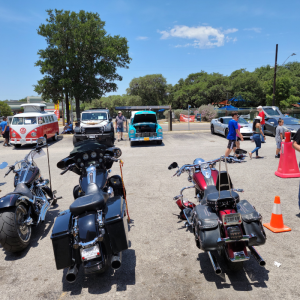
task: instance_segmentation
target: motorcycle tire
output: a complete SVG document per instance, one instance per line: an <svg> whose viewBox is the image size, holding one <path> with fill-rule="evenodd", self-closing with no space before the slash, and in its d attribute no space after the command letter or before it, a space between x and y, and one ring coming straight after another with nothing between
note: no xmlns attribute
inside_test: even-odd
<svg viewBox="0 0 300 300"><path fill-rule="evenodd" d="M19 252L25 249L29 245L31 237L31 226L23 225L18 225L24 221L27 215L27 209L22 203L16 207L6 209L0 211L0 243L3 248L7 251L12 252Z"/></svg>

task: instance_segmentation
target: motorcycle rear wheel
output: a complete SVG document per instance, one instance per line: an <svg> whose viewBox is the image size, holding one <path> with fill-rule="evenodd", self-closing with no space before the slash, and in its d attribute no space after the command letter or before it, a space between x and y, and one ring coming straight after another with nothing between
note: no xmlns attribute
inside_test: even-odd
<svg viewBox="0 0 300 300"><path fill-rule="evenodd" d="M0 242L3 248L8 251L13 252L19 252L25 249L29 245L31 237L31 226L24 225L23 222L25 221L27 214L27 208L22 204L15 207L0 211Z"/></svg>

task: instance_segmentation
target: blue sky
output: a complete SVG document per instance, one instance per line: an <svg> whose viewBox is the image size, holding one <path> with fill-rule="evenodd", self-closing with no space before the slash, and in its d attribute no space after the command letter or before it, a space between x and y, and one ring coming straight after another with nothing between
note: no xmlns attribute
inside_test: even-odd
<svg viewBox="0 0 300 300"><path fill-rule="evenodd" d="M163 1L153 0L149 1L131 0L99 0L71 1L67 0L37 1L22 1L18 0L8 1L0 0L0 100L10 99L17 100L27 96L34 95L33 86L42 76L34 64L38 59L37 51L46 47L45 39L37 34L37 29L40 24L44 23L47 16L46 9L61 9L75 11L83 10L99 13L102 20L106 22L105 28L109 34L122 36L127 38L130 47L129 52L132 59L129 69L123 69L119 71L124 80L118 83L118 90L115 94L124 94L133 78L151 74L161 74L166 78L168 83L176 84L180 78L186 78L189 74L203 70L209 73L216 72L228 75L236 69L245 68L249 71L253 71L257 67L268 64L274 65L276 43L279 43L278 64L282 64L291 53L297 53L287 61L300 61L299 21L300 9L300 1L267 0L263 1L233 1L171 0Z"/></svg>

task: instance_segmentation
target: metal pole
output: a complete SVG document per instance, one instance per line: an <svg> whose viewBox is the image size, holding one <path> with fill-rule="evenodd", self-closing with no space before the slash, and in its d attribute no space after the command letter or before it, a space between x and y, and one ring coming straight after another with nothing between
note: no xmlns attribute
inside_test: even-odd
<svg viewBox="0 0 300 300"><path fill-rule="evenodd" d="M169 117L168 128L169 126L168 130L171 131L172 131L172 111L170 108L169 113Z"/></svg>
<svg viewBox="0 0 300 300"><path fill-rule="evenodd" d="M273 89L273 96L272 105L275 106L275 98L276 82L276 78L277 62L278 48L278 44L276 44L276 48L275 61L274 76Z"/></svg>
<svg viewBox="0 0 300 300"><path fill-rule="evenodd" d="M190 130L189 116L190 115L189 111L190 105L188 105L188 130Z"/></svg>

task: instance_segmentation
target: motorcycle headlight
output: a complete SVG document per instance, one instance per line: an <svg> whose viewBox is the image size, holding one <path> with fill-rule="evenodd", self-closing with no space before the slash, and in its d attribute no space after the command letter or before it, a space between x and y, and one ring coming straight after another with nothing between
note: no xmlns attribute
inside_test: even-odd
<svg viewBox="0 0 300 300"><path fill-rule="evenodd" d="M32 132L31 135L33 137L37 136L36 135L36 132Z"/></svg>
<svg viewBox="0 0 300 300"><path fill-rule="evenodd" d="M162 129L161 128L157 130L159 131L157 132L162 133Z"/></svg>
<svg viewBox="0 0 300 300"><path fill-rule="evenodd" d="M16 135L13 131L12 136L12 137L16 137Z"/></svg>
<svg viewBox="0 0 300 300"><path fill-rule="evenodd" d="M134 130L130 130L129 134L130 132L130 134L134 134Z"/></svg>

